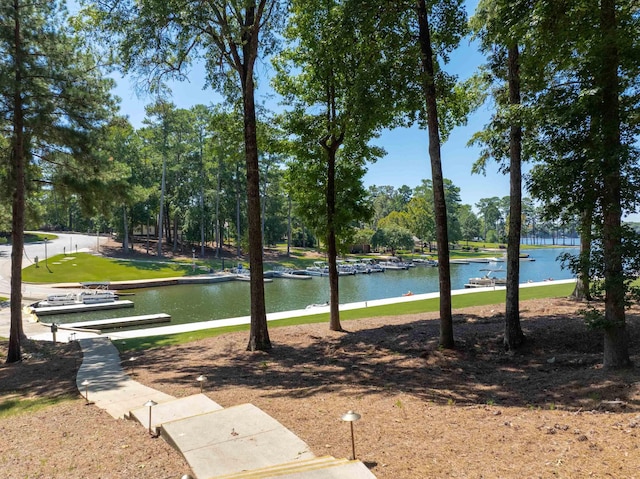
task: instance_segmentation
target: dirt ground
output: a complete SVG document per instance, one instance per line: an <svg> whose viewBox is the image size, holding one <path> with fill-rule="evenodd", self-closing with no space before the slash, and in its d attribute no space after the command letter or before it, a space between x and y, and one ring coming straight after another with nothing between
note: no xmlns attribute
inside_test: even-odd
<svg viewBox="0 0 640 479"><path fill-rule="evenodd" d="M501 345L503 306L487 306L455 311L456 351L441 351L437 346L439 324L434 313L343 322L346 333L331 332L325 324L270 329L273 350L269 353L246 353L248 333L240 332L178 346L137 352L135 378L144 384L179 397L199 392L196 376L206 375L205 393L224 407L251 402L273 416L309 444L315 455L351 456L349 426L339 419L349 409L363 415L355 425L356 456L380 479L454 478L640 478L640 375L637 367L617 373L601 369L602 334L587 330L575 311L584 306L564 299L522 302L522 326L528 339L524 349L514 354L505 353ZM6 401L36 396L74 398L38 411L0 419L0 470L9 478L177 478L189 471L185 461L162 440L149 438L142 426L112 418L94 406L86 406L75 387L74 377L81 355L74 344L54 346L29 343L30 355L21 364L0 366L0 414ZM631 355L635 364L640 363L640 309L628 315ZM0 359L6 355L6 344L0 344Z"/></svg>

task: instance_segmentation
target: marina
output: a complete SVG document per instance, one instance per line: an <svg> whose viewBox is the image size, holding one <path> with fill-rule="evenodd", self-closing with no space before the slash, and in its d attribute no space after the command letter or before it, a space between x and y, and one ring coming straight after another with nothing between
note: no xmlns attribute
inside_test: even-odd
<svg viewBox="0 0 640 479"><path fill-rule="evenodd" d="M221 276L217 282L208 281L209 276L205 275L197 282L165 287L151 287L132 290L136 314L150 314L164 312L172 316L171 324L175 325L246 316L250 314L250 285L246 282L233 280L233 275ZM439 288L438 268L421 265L404 270L388 270L383 274L360 274L340 276L340 304L362 303L391 298L400 298L409 290L415 295L405 299L417 298L424 294L437 292ZM274 277L272 282L265 284L265 298L267 313L301 310L312 304L317 306L311 310L322 310L316 305L324 305L330 300L329 282L326 277L316 277L301 281ZM521 284L573 278L571 271L562 268L556 257L565 252L578 252L575 248L530 250L531 257L537 261L521 262ZM453 290L464 290L470 279L485 275L479 270L487 267L487 263L451 264L451 285ZM79 313L58 315L55 319L55 323L67 323L105 318L105 312L84 311ZM129 316L127 309L110 311L109 318ZM119 288L119 293L129 291Z"/></svg>

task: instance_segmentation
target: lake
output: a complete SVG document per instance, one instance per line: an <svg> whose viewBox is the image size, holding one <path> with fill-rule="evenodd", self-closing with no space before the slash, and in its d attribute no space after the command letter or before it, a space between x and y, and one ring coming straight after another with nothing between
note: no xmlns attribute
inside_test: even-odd
<svg viewBox="0 0 640 479"><path fill-rule="evenodd" d="M150 289L134 290L134 295L123 298L132 300L135 305L134 309L113 310L108 312L79 313L55 316L55 322L60 323L166 312L172 316L172 324L188 323L250 315L249 282L232 281L220 283L161 287ZM438 268L425 266L418 266L407 270L388 270L384 273L378 273L340 277L340 304L398 297L409 291L418 294L439 291ZM310 280L277 279L265 284L265 295L267 312L275 312L303 309L308 305L328 302L329 296L329 283L327 277L314 277ZM558 255L565 252L578 253L576 248L545 249L525 250L536 261L521 261L520 282L567 279L574 277L570 271L562 269L557 259ZM463 289L470 277L484 276L483 268L506 268L505 263L451 264L452 289ZM496 276L507 276L505 271Z"/></svg>

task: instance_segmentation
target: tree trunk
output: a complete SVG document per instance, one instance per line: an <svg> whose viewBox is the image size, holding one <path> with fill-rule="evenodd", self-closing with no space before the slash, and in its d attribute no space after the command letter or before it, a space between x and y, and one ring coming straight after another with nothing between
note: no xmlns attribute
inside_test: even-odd
<svg viewBox="0 0 640 479"><path fill-rule="evenodd" d="M22 80L22 59L23 55L22 46L19 0L14 0L14 53L15 69L14 73L15 85L13 111L13 124L11 179L13 188L12 209L12 235L10 295L10 333L9 344L6 363L11 363L21 361L21 341L24 336L22 321L22 293L21 289L22 277L22 260L24 245L25 182L26 160L22 93L20 89Z"/></svg>
<svg viewBox="0 0 640 479"><path fill-rule="evenodd" d="M598 89L602 94L600 109L602 117L601 123L603 144L603 239L605 293L605 322L609 325L605 331L603 364L605 368L621 368L630 366L624 306L625 290L622 264L621 191L621 155L619 87L618 73L619 55L616 43L617 23L615 12L616 6L615 0L601 0L600 19L602 59Z"/></svg>
<svg viewBox="0 0 640 479"><path fill-rule="evenodd" d="M288 223L287 244L287 257L290 257L291 244L292 224L291 213L292 207L292 203L291 198L292 197L288 196Z"/></svg>
<svg viewBox="0 0 640 479"><path fill-rule="evenodd" d="M336 159L336 152L339 144L334 141L329 145L324 145L327 152L327 188L326 193L327 215L327 248L329 271L330 297L330 330L337 331L342 331L339 313L339 279L337 267L337 250L335 225L336 203L335 171Z"/></svg>
<svg viewBox="0 0 640 479"><path fill-rule="evenodd" d="M221 174L220 170L221 166L221 160L219 160L217 179L216 200L216 206L215 204L216 212L216 258L220 258L221 252L221 232L220 209L220 202L221 180Z"/></svg>
<svg viewBox="0 0 640 479"><path fill-rule="evenodd" d="M205 192L201 191L200 200L201 211L200 224L200 239L201 249L200 254L201 258L205 258L205 226L204 203L204 193Z"/></svg>
<svg viewBox="0 0 640 479"><path fill-rule="evenodd" d="M431 163L436 231L436 238L438 254L439 287L440 291L440 347L451 349L455 346L454 342L451 297L451 288L446 206L441 158L436 90L434 72L433 57L427 11L425 0L418 0L418 12L419 40L421 51L421 59L424 78L423 87L425 95L429 141L429 154Z"/></svg>
<svg viewBox="0 0 640 479"><path fill-rule="evenodd" d="M239 165L240 164L236 163L236 220L236 256L239 258L241 255L241 228L240 224L241 220L241 205L240 200L241 190L239 180L239 176L240 174L239 169Z"/></svg>
<svg viewBox="0 0 640 479"><path fill-rule="evenodd" d="M264 289L263 260L262 249L259 166L257 142L255 103L254 95L255 89L253 74L253 67L257 52L257 28L255 24L255 7L247 7L246 25L255 28L255 31L249 28L243 34L243 48L244 68L241 72L243 100L245 148L247 184L247 195L249 238L250 276L251 316L250 335L247 349L251 351L258 350L270 350L272 347L268 333Z"/></svg>
<svg viewBox="0 0 640 479"><path fill-rule="evenodd" d="M123 205L123 251L126 255L129 251L129 247L128 226L128 220L127 216L126 207L127 206Z"/></svg>
<svg viewBox="0 0 640 479"><path fill-rule="evenodd" d="M592 217L593 209L589 207L583 211L580 227L580 240L579 269L575 287L571 296L575 299L581 301L586 300L591 301L590 286L590 275L589 270L591 251L591 245L592 235L591 231L592 225Z"/></svg>
<svg viewBox="0 0 640 479"><path fill-rule="evenodd" d="M173 253L175 254L177 250L178 242L178 216L177 211L175 215L174 213L173 226Z"/></svg>
<svg viewBox="0 0 640 479"><path fill-rule="evenodd" d="M519 258L520 250L522 199L521 179L522 129L518 123L510 126L510 193L509 226L507 248L507 266L506 305L504 339L504 345L507 350L514 350L521 346L524 341L524 335L521 328L519 313L519 278L520 262ZM518 44L509 47L508 55L508 67L509 101L510 105L519 105L521 101L520 88L519 57Z"/></svg>
<svg viewBox="0 0 640 479"><path fill-rule="evenodd" d="M160 207L158 219L158 233L157 256L162 257L163 226L164 218L164 200L166 184L166 130L164 135L165 135L163 150L162 167L161 188L160 203ZM163 125L163 130L167 128Z"/></svg>

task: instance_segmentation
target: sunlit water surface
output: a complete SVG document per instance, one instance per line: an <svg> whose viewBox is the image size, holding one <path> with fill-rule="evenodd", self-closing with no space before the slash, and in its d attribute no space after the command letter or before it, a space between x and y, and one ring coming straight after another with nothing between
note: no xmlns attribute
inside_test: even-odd
<svg viewBox="0 0 640 479"><path fill-rule="evenodd" d="M53 316L55 322L60 323L166 312L172 316L171 324L179 324L250 315L249 282L230 281L222 283L174 286L135 290L133 295L122 298L132 300L136 307L105 312L80 313ZM381 273L340 277L340 304L401 296L408 291L418 294L438 291L438 271L435 267L418 266L405 271L389 271ZM265 284L265 292L267 311L272 312L303 309L308 305L328 302L329 296L328 277L314 277L310 280L277 279ZM572 272L562 269L556 257L563 252L578 253L576 248L522 251L528 253L537 261L521 261L520 282L573 278ZM473 264L451 264L451 280L453 289L462 289L470 277L482 276L484 268L506 268L505 263ZM506 272L498 276L506 276Z"/></svg>

